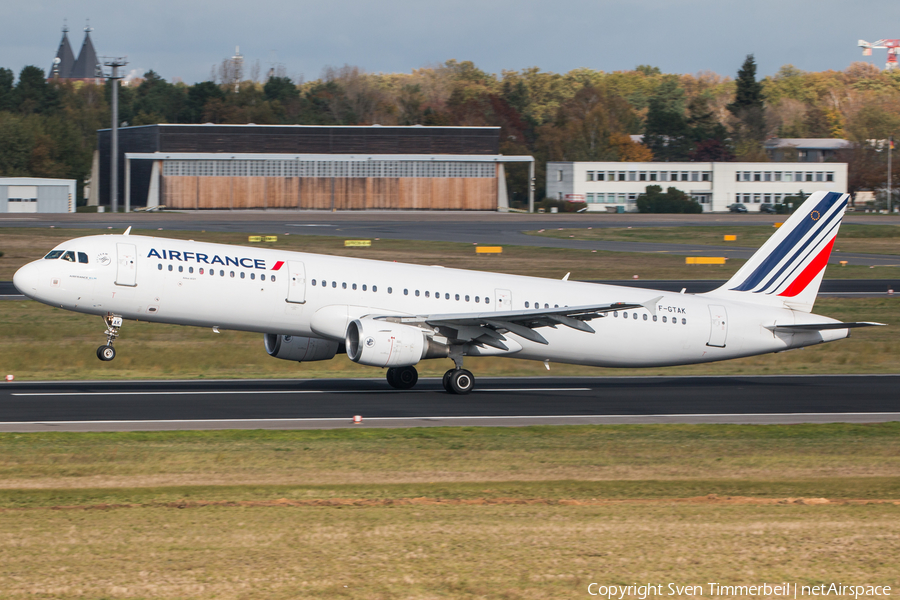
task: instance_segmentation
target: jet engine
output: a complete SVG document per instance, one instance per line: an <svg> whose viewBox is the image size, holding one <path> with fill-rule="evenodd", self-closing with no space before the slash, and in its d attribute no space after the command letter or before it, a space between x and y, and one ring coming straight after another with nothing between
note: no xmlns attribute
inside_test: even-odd
<svg viewBox="0 0 900 600"><path fill-rule="evenodd" d="M265 348L268 354L276 358L301 362L306 361L313 361L328 360L333 359L339 348L339 342L318 338L298 336L271 334L264 335Z"/></svg>
<svg viewBox="0 0 900 600"><path fill-rule="evenodd" d="M346 351L349 358L360 364L379 367L396 367L411 366L426 358L449 357L449 346L435 342L424 330L412 326L368 318L361 318L353 321L349 324L346 337Z"/></svg>

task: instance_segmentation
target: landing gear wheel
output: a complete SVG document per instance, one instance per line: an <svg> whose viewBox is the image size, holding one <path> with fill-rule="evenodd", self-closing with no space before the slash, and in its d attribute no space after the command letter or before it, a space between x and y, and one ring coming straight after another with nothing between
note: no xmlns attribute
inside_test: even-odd
<svg viewBox="0 0 900 600"><path fill-rule="evenodd" d="M389 369L388 374L388 383L396 389L402 389L400 390L411 389L417 383L418 377L417 370L412 366L402 367Z"/></svg>
<svg viewBox="0 0 900 600"><path fill-rule="evenodd" d="M450 378L456 369L450 369L443 375L442 382L443 388L449 393L454 393L450 385Z"/></svg>
<svg viewBox="0 0 900 600"><path fill-rule="evenodd" d="M110 361L114 359L116 355L116 352L113 346L109 345L102 345L97 350L97 354L98 358L102 361Z"/></svg>
<svg viewBox="0 0 900 600"><path fill-rule="evenodd" d="M388 383L392 387L397 388L396 380L396 376L397 368L388 368L386 375L386 379Z"/></svg>
<svg viewBox="0 0 900 600"><path fill-rule="evenodd" d="M449 377L445 375L447 377L451 393L462 395L468 394L474 388L474 377L470 371L463 369L449 371Z"/></svg>

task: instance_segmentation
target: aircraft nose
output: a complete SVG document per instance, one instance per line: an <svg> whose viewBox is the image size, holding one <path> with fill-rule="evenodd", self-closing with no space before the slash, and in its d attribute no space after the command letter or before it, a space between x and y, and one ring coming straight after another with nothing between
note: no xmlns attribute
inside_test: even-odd
<svg viewBox="0 0 900 600"><path fill-rule="evenodd" d="M37 288L39 280L39 267L34 263L30 263L17 270L13 277L14 286L19 290L19 292L30 298L34 298L37 294Z"/></svg>

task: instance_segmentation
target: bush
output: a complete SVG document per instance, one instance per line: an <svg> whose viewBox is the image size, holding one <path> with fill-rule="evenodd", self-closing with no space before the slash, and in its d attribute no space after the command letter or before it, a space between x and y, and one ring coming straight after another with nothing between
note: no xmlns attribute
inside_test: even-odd
<svg viewBox="0 0 900 600"><path fill-rule="evenodd" d="M702 206L683 192L670 186L664 194L660 185L646 186L646 192L638 197L637 202L638 211L642 213L702 213Z"/></svg>

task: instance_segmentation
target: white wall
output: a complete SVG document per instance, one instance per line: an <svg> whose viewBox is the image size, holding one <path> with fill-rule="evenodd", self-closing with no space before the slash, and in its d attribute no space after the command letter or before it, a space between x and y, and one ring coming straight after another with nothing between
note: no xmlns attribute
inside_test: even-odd
<svg viewBox="0 0 900 600"><path fill-rule="evenodd" d="M726 211L732 203L745 203L749 211L757 211L762 203L779 203L785 196L822 190L847 192L847 163L763 163L693 162L675 163L653 162L549 162L547 166L547 197L558 199L576 198L587 200L588 211L614 210L619 205L630 211L636 210L635 199L650 185L658 185L665 189L674 187L697 199L706 212ZM604 178L598 180L600 172Z"/></svg>

